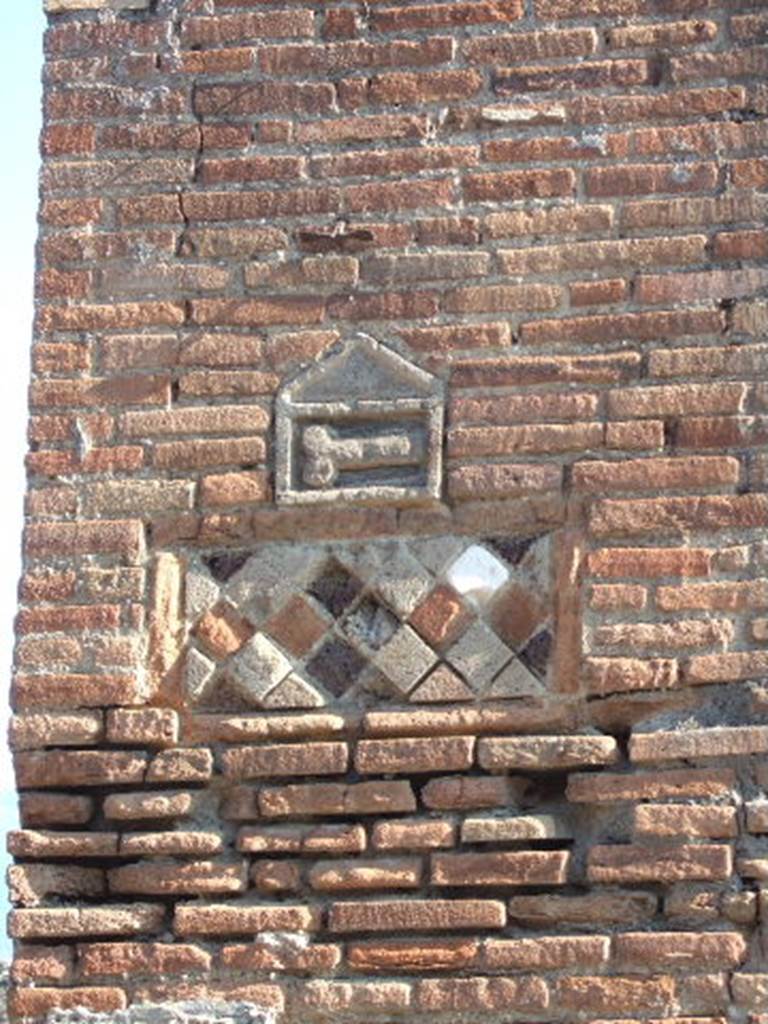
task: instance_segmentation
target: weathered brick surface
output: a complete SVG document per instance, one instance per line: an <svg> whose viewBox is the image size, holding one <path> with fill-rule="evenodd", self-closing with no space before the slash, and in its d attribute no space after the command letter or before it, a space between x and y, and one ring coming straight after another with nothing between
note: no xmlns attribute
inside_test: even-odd
<svg viewBox="0 0 768 1024"><path fill-rule="evenodd" d="M766 17L760 0L468 0L295 3L247 0L46 0L44 127L24 538L10 726L21 826L11 834L12 1019L43 1022L51 1010L82 1009L115 1016L128 1005L213 998L272 1006L279 1024L341 1020L606 1022L766 1024L768 640L768 317ZM432 504L284 506L276 473L276 391L360 329L437 377L446 392L442 487ZM309 559L240 576L244 558L275 544L355 543L353 579L375 572L364 545L387 543L388 588L380 609L359 608L356 628L388 630L394 608L408 624L395 693L379 678L335 702L357 668L347 649L325 650L333 602L356 588L337 573L334 591L277 597L310 568ZM481 542L512 576L491 611L461 595L428 554L428 582L394 556L399 540ZM475 667L489 652L488 622L507 645L487 681ZM327 681L309 698L298 668L318 656ZM440 665L467 636L464 669ZM419 659L426 645L439 655L435 672Z"/></svg>

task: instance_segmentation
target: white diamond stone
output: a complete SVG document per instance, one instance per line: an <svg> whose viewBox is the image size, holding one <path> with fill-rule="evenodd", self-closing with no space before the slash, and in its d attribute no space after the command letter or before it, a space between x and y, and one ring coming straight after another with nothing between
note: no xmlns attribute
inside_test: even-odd
<svg viewBox="0 0 768 1024"><path fill-rule="evenodd" d="M510 572L503 562L481 545L474 544L470 547L452 563L446 574L446 579L457 592L479 607L485 605L507 581L510 576Z"/></svg>

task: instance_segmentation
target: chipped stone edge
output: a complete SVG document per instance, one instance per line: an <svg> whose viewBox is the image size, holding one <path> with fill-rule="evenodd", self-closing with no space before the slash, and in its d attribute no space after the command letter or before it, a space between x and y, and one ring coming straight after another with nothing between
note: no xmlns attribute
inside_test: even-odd
<svg viewBox="0 0 768 1024"><path fill-rule="evenodd" d="M86 11L136 11L149 10L151 0L44 0L44 9L46 14L59 14Z"/></svg>
<svg viewBox="0 0 768 1024"><path fill-rule="evenodd" d="M247 1002L226 1003L209 1000L191 1002L141 1005L118 1011L96 1012L83 1008L51 1011L46 1018L46 1024L276 1024L277 1019L273 1011L264 1009Z"/></svg>

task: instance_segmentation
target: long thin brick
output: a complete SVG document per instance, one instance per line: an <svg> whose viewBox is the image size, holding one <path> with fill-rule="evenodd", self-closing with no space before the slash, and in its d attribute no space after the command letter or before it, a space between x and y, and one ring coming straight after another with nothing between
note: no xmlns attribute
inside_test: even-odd
<svg viewBox="0 0 768 1024"><path fill-rule="evenodd" d="M428 931L494 929L503 927L506 919L504 904L496 900L442 900L438 899L335 903L330 906L328 927L330 931L343 933L377 931Z"/></svg>

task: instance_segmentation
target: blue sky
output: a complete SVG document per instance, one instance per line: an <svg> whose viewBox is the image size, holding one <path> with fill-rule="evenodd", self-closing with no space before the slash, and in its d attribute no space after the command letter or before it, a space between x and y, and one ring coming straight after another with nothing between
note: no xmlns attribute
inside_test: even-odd
<svg viewBox="0 0 768 1024"><path fill-rule="evenodd" d="M4 3L0 20L4 49L0 70L0 95L5 96L1 138L4 157L0 162L0 184L2 236L0 247L0 292L5 357L0 388L0 480L3 492L0 531L0 658L7 696L12 654L12 626L16 608L16 591L20 568L20 550L23 492L23 467L27 411L26 396L29 372L38 178L43 16L41 0L25 0L18 4ZM9 758L4 742L0 771L0 817L4 831L16 825L16 804ZM10 942L3 936L0 940L0 959L10 958ZM6 719L7 697L2 701L3 727ZM0 887L5 905L5 884Z"/></svg>

